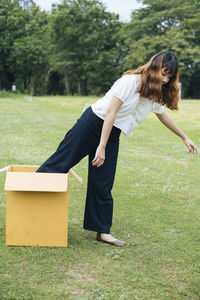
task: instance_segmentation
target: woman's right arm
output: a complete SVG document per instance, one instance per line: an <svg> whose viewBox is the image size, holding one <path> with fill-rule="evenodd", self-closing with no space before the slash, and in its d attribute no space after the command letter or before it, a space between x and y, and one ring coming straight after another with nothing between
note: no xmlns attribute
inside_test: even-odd
<svg viewBox="0 0 200 300"><path fill-rule="evenodd" d="M103 165L105 158L105 150L108 139L113 126L116 115L118 111L123 103L121 100L116 97L113 97L107 109L105 118L102 129L101 135L100 142L97 148L95 156L92 162L92 165L98 167L99 167L102 165Z"/></svg>

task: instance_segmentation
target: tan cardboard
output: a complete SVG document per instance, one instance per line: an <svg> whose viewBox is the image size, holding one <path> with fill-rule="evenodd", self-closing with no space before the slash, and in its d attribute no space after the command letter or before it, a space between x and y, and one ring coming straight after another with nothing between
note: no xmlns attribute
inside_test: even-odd
<svg viewBox="0 0 200 300"><path fill-rule="evenodd" d="M69 178L68 174L48 173L36 173L38 166L29 166L11 165L0 170L0 173L7 170L5 185L5 189L7 192L6 219L6 245L21 246L42 246L67 247L68 227L68 182ZM68 172L75 177L78 182L82 184L82 180L72 169Z"/></svg>

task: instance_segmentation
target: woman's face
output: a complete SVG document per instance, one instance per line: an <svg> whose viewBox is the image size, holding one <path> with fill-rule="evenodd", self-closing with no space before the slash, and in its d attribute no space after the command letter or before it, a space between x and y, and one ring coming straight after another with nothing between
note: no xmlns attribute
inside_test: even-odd
<svg viewBox="0 0 200 300"><path fill-rule="evenodd" d="M167 73L166 74L166 69L164 68L162 68L162 83L163 85L168 83L172 76L171 74Z"/></svg>

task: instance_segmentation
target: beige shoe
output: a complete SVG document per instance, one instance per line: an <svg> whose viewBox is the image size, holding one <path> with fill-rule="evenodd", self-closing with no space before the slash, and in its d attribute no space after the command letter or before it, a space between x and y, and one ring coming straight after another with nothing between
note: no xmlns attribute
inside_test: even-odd
<svg viewBox="0 0 200 300"><path fill-rule="evenodd" d="M117 240L117 239L111 242L103 240L101 237L101 233L97 233L96 239L98 240L96 241L107 243L111 245L118 246L125 246L126 244L126 242L121 240Z"/></svg>

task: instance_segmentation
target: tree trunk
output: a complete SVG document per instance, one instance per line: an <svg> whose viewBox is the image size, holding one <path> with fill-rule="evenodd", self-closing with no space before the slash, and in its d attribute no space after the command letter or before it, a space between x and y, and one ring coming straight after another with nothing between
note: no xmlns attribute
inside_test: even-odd
<svg viewBox="0 0 200 300"><path fill-rule="evenodd" d="M67 93L68 94L70 94L70 90L69 79L68 73L69 72L65 71L65 85Z"/></svg>
<svg viewBox="0 0 200 300"><path fill-rule="evenodd" d="M81 87L80 80L77 81L78 89L78 95L82 95Z"/></svg>
<svg viewBox="0 0 200 300"><path fill-rule="evenodd" d="M87 77L85 80L84 78L83 85L83 90L82 88L83 92L83 95L88 95L87 90L87 79L88 81Z"/></svg>

